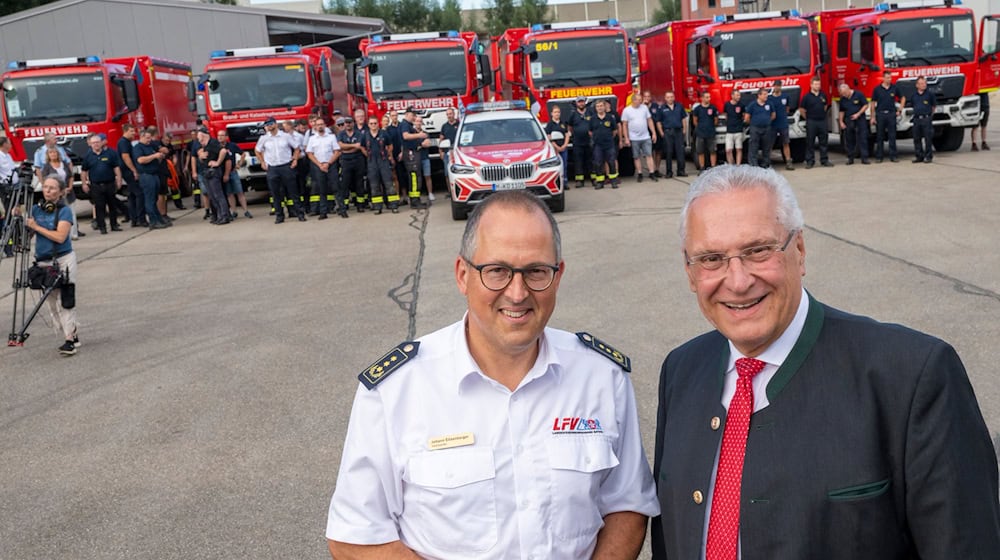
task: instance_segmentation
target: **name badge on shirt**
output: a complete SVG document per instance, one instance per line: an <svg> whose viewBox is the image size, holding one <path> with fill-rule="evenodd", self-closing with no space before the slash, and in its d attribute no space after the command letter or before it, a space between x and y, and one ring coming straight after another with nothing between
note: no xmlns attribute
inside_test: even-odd
<svg viewBox="0 0 1000 560"><path fill-rule="evenodd" d="M428 448L431 450L438 450L473 445L475 441L473 432L465 432L456 434L434 437L428 440Z"/></svg>

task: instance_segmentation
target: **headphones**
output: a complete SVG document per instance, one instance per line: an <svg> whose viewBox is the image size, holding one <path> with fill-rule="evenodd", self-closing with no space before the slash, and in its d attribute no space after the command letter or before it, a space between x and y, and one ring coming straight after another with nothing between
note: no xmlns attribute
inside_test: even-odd
<svg viewBox="0 0 1000 560"><path fill-rule="evenodd" d="M38 203L38 205L44 212L52 214L64 206L61 201L53 202L46 200L44 200Z"/></svg>

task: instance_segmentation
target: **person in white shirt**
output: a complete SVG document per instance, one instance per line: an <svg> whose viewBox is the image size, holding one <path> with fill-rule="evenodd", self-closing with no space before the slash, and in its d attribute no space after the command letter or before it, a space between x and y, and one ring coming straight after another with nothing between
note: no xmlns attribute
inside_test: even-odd
<svg viewBox="0 0 1000 560"><path fill-rule="evenodd" d="M334 190L340 191L339 171L336 163L340 155L340 148L337 139L328 129L322 117L316 116L313 120L313 130L309 137L306 149L306 153L312 165L313 196L318 196L318 204L319 220L328 219L330 195ZM348 217L346 206L337 209L340 216L344 218Z"/></svg>
<svg viewBox="0 0 1000 560"><path fill-rule="evenodd" d="M546 205L528 191L503 191L486 198L470 215L455 264L456 284L469 303L464 319L416 341L402 343L363 371L353 406L336 487L331 501L326 535L333 558L538 559L637 558L643 543L648 517L659 514L653 481L641 442L628 358L588 333L571 333L546 327L564 270L558 226Z"/></svg>
<svg viewBox="0 0 1000 560"><path fill-rule="evenodd" d="M646 165L647 174L654 182L659 181L653 172L657 170L652 155L652 147L656 142L656 128L651 115L647 106L642 103L642 96L633 94L631 105L622 111L622 130L621 134L625 146L631 146L638 183L642 181L642 168L641 163Z"/></svg>
<svg viewBox="0 0 1000 560"><path fill-rule="evenodd" d="M19 177L17 172L18 166L10 155L11 145L10 140L5 136L0 136L0 184L6 184L15 185L19 183Z"/></svg>
<svg viewBox="0 0 1000 560"><path fill-rule="evenodd" d="M255 153L267 175L267 182L271 195L276 225L281 223L285 220L283 202L289 200L289 217L297 216L299 221L306 221L305 212L299 199L295 171L298 161L299 146L291 135L279 130L277 122L272 116L264 121L266 132L259 138L255 147Z"/></svg>

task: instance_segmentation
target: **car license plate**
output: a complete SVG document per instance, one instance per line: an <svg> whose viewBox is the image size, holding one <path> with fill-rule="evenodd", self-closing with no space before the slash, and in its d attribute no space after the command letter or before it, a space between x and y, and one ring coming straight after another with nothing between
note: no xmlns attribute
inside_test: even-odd
<svg viewBox="0 0 1000 560"><path fill-rule="evenodd" d="M498 183L493 184L493 191L510 190L521 190L526 189L526 183L522 181L511 181Z"/></svg>

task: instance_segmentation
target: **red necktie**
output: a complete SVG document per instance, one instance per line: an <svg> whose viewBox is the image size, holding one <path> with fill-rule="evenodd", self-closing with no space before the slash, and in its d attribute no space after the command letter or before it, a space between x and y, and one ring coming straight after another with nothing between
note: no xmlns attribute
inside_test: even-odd
<svg viewBox="0 0 1000 560"><path fill-rule="evenodd" d="M706 560L736 560L739 534L741 484L746 443L754 402L752 380L765 366L765 362L752 358L741 358L735 361L738 378L735 392L728 409L711 506L706 549Z"/></svg>

